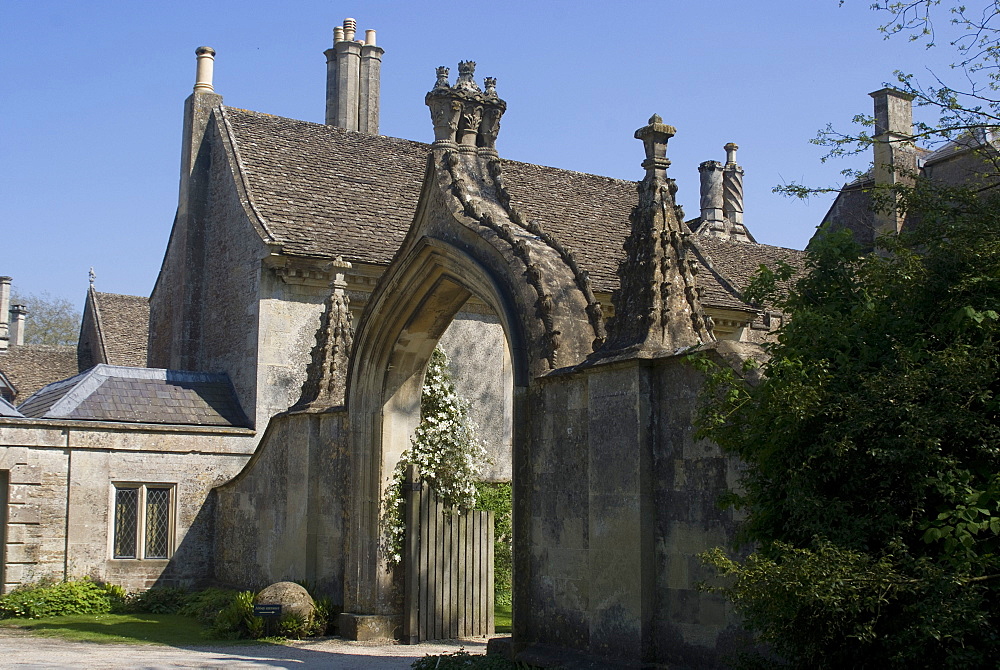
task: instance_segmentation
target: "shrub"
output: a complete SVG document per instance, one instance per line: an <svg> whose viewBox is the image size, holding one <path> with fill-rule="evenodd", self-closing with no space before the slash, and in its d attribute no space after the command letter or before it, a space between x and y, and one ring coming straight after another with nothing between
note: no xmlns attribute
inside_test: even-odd
<svg viewBox="0 0 1000 670"><path fill-rule="evenodd" d="M218 613L212 627L212 633L222 639L255 639L263 636L265 631L264 619L254 615L254 601L255 595L253 591L238 592L233 600Z"/></svg>
<svg viewBox="0 0 1000 670"><path fill-rule="evenodd" d="M418 670L528 670L533 667L520 662L514 662L498 655L473 655L462 649L451 654L429 655L415 661L410 667Z"/></svg>
<svg viewBox="0 0 1000 670"><path fill-rule="evenodd" d="M130 608L133 612L160 614L179 614L191 596L190 592L186 589L177 587L154 587L135 595L132 600Z"/></svg>
<svg viewBox="0 0 1000 670"><path fill-rule="evenodd" d="M510 605L512 600L512 574L513 558L512 535L512 487L510 482L493 483L481 482L476 484L479 508L495 512L494 529L495 533L494 550L494 572L495 578L494 587L496 603Z"/></svg>
<svg viewBox="0 0 1000 670"><path fill-rule="evenodd" d="M402 486L408 464L416 465L421 478L433 488L438 498L447 507L472 510L477 504L476 482L489 459L485 446L476 435L476 425L468 413L470 403L459 396L448 370L449 360L443 349L435 348L428 363L421 395L421 420L411 439L411 447L402 453L382 500L380 521L382 533L380 549L391 565L401 563L405 529L405 501Z"/></svg>
<svg viewBox="0 0 1000 670"><path fill-rule="evenodd" d="M219 613L233 602L240 592L230 589L222 589L213 587L194 592L188 595L183 606L179 609L178 614L195 618L205 626L212 627L215 623Z"/></svg>
<svg viewBox="0 0 1000 670"><path fill-rule="evenodd" d="M113 602L121 588L110 588L86 578L76 581L55 582L47 581L23 586L10 593L0 597L0 618L35 618L76 614L99 614L111 612Z"/></svg>

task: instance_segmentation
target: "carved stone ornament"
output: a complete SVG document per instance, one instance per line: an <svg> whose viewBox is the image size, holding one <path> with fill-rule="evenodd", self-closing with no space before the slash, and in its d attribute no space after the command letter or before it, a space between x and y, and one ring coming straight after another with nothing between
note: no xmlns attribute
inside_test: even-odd
<svg viewBox="0 0 1000 670"><path fill-rule="evenodd" d="M435 144L441 146L461 146L463 151L485 150L489 153L495 151L495 142L500 128L500 119L506 108L506 103L496 95L496 78L485 79L486 93L482 91L473 79L476 63L472 61L461 61L459 65L459 77L453 87L448 81L448 68L441 66L436 69L437 78L434 87L425 97L425 102L430 109L435 136Z"/></svg>
<svg viewBox="0 0 1000 670"><path fill-rule="evenodd" d="M476 62L472 61L461 61L458 66L459 70L459 75L455 87L456 89L470 92L481 93L481 90L476 83L474 78Z"/></svg>
<svg viewBox="0 0 1000 670"><path fill-rule="evenodd" d="M316 342L311 353L311 360L307 368L307 377L303 385L300 399L291 410L320 410L344 404L347 378L347 371L353 343L353 327L346 290L347 286L345 275L352 265L338 256L330 265L335 278L330 283L332 290L327 299L316 335Z"/></svg>
<svg viewBox="0 0 1000 670"><path fill-rule="evenodd" d="M450 89L450 84L448 79L449 73L449 68L442 66L436 67L437 80L433 89Z"/></svg>
<svg viewBox="0 0 1000 670"><path fill-rule="evenodd" d="M700 302L700 292L696 279L698 266L693 254L688 254L689 236L675 201L676 183L665 175L670 162L666 157L667 141L677 132L674 127L664 124L659 116L653 115L648 125L636 131L635 137L643 141L646 157L642 164L647 174L638 187L639 201L631 216L631 231L624 244L626 256L618 268L620 287L612 296L616 315L609 325L608 339L604 347L595 354L598 358L619 355L655 355L714 340L711 320L706 317Z"/></svg>

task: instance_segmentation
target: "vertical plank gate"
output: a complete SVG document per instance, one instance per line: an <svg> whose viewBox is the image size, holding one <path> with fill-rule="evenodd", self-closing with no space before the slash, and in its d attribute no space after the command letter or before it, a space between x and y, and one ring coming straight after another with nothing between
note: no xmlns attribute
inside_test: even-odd
<svg viewBox="0 0 1000 670"><path fill-rule="evenodd" d="M430 486L421 482L414 465L409 465L404 486L406 497L406 528L404 552L405 585L403 639L410 644L431 640L484 636L494 633L494 511L466 510L460 514L443 506Z"/></svg>

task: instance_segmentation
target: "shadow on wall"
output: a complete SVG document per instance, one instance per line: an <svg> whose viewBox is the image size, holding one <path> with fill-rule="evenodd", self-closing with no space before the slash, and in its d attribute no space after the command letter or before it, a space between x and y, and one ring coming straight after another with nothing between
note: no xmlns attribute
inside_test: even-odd
<svg viewBox="0 0 1000 670"><path fill-rule="evenodd" d="M209 492L205 502L194 517L183 539L178 545L158 578L148 588L178 587L190 587L197 588L210 585L214 571L213 561L214 553L212 549L213 543L216 496L214 490Z"/></svg>
<svg viewBox="0 0 1000 670"><path fill-rule="evenodd" d="M288 412L272 418L255 454L236 478L214 490L214 544L212 573L218 582L243 589L258 589L279 581L301 581L309 584L313 592L330 598L335 607L343 605L344 561L344 509L349 465L346 444L346 412L342 406L321 410Z"/></svg>

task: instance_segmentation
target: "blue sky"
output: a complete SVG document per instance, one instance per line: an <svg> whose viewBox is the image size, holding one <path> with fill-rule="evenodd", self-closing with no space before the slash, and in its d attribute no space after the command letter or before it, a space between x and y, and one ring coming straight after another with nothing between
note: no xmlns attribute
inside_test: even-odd
<svg viewBox="0 0 1000 670"><path fill-rule="evenodd" d="M668 151L687 216L698 214L698 162L724 159L723 144L736 141L746 176L745 221L760 242L802 249L828 208L830 197L803 203L770 193L774 185L793 180L817 186L840 182L840 169L863 166L868 158L820 164L824 150L807 142L828 122L847 130L854 114L871 112L869 93L891 79L894 69L945 72L951 54L898 39L883 41L867 0L779 0L692 2L494 2L410 1L169 2L37 1L8 0L0 4L0 91L0 274L13 275L15 287L25 293L47 292L82 306L90 266L96 269L98 290L147 296L155 281L176 207L183 102L194 84L196 46L216 48L215 85L227 105L316 122L324 120L325 50L332 42L332 28L348 16L357 18L359 30L374 28L383 49L381 133L429 142L433 134L423 96L434 83L434 68L467 59L478 61L477 77L494 76L508 106L498 144L502 157L627 179L641 179L642 147L631 135L655 112L679 130Z"/></svg>

